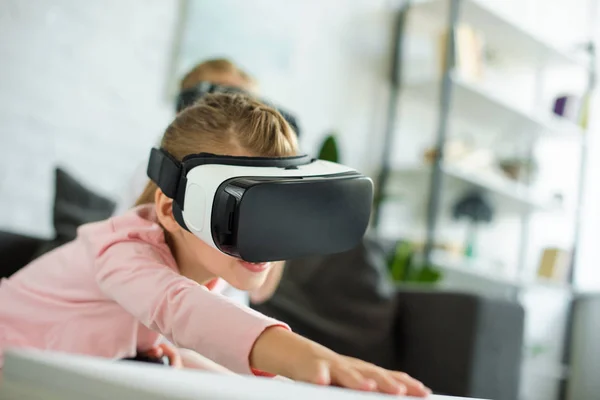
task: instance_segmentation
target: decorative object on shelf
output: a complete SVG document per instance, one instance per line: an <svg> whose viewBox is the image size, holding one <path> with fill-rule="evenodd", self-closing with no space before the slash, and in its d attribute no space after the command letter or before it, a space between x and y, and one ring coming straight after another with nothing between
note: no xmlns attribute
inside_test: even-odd
<svg viewBox="0 0 600 400"><path fill-rule="evenodd" d="M579 119L581 113L582 105L582 99L576 96L572 95L563 95L556 98L554 102L553 110L554 114L572 121L577 123Z"/></svg>
<svg viewBox="0 0 600 400"><path fill-rule="evenodd" d="M442 273L438 268L431 265L419 265L417 261L417 252L415 246L411 243L407 241L399 241L393 254L388 263L388 267L393 281L400 283L434 284L442 279Z"/></svg>
<svg viewBox="0 0 600 400"><path fill-rule="evenodd" d="M447 142L444 148L444 163L447 165L453 165L465 170L481 171L487 171L491 173L498 173L496 158L493 152L489 149L475 146L464 140L452 139ZM424 151L424 159L427 164L433 164L437 153L436 149L429 148Z"/></svg>
<svg viewBox="0 0 600 400"><path fill-rule="evenodd" d="M461 159L467 156L473 152L473 147L462 140L448 140L445 146L444 151L444 158L446 162L453 162ZM429 164L433 164L435 162L437 151L435 148L427 148L424 153L424 159L425 163Z"/></svg>
<svg viewBox="0 0 600 400"><path fill-rule="evenodd" d="M478 191L470 193L459 199L453 208L453 217L458 220L463 218L468 220L469 224L466 241L465 256L468 258L474 258L476 255L477 229L479 224L492 222L493 216L493 209L483 194Z"/></svg>
<svg viewBox="0 0 600 400"><path fill-rule="evenodd" d="M483 33L466 24L460 24L455 31L455 57L456 63L455 68L461 77L474 81L481 81L484 75L486 55ZM439 39L440 47L440 60L444 60L439 67L442 74L445 69L446 49L448 30L440 35Z"/></svg>
<svg viewBox="0 0 600 400"><path fill-rule="evenodd" d="M570 263L570 252L557 248L545 248L542 252L537 273L538 277L558 282L566 282L568 275Z"/></svg>
<svg viewBox="0 0 600 400"><path fill-rule="evenodd" d="M590 114L591 102L594 95L594 91L590 90L583 98L582 103L580 114L578 120L578 124L583 130L587 131L589 122Z"/></svg>
<svg viewBox="0 0 600 400"><path fill-rule="evenodd" d="M526 177L529 182L535 181L538 170L537 162L531 158L513 157L515 158L508 158L500 159L498 162L499 167L505 176L515 181L523 181Z"/></svg>
<svg viewBox="0 0 600 400"><path fill-rule="evenodd" d="M339 162L339 154L337 142L336 137L337 136L334 131L327 136L323 142L318 155L318 159L328 161L335 162Z"/></svg>

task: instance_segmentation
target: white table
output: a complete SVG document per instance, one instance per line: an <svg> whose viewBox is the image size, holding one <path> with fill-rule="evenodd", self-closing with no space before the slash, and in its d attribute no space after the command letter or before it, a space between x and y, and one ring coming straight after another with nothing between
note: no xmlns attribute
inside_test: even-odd
<svg viewBox="0 0 600 400"><path fill-rule="evenodd" d="M102 400L135 399L144 400L173 399L184 400L199 399L232 400L280 400L284 399L297 400L303 399L317 400L321 399L334 400L384 400L392 396L354 391L330 387L320 387L303 383L279 381L265 378L220 375L196 371L179 370L141 363L127 362L117 362L96 358L26 350L14 351L6 351L2 382L0 386L0 400L77 400L81 399ZM441 396L430 396L431 400L448 400L457 398Z"/></svg>

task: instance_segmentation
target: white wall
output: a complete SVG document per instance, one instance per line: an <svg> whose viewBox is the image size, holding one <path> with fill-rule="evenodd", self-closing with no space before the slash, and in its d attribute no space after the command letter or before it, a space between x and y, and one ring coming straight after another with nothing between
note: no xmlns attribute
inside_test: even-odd
<svg viewBox="0 0 600 400"><path fill-rule="evenodd" d="M180 74L202 59L224 56L231 58L259 80L262 94L298 115L303 131L301 144L305 152L314 153L329 130L339 131L342 162L372 173L380 155L379 140L382 135L390 55L394 2L383 0L292 0L284 1L262 0L222 0L218 2L190 0L178 66Z"/></svg>
<svg viewBox="0 0 600 400"><path fill-rule="evenodd" d="M263 94L298 115L303 131L301 145L306 152L315 153L327 131L336 130L340 135L341 154L344 162L372 174L377 164L388 87L387 82L393 2L384 0L326 1L187 1L184 27L178 25L178 2L174 0L105 0L96 2L27 0L8 0L0 3L0 72L4 78L0 90L0 148L9 149L0 160L0 228L48 236L52 234L50 209L52 202L54 165L61 164L91 187L117 198L136 165L146 157L148 149L172 116L171 96L174 83L191 65L210 57L227 56L243 66L260 81ZM180 27L184 32L179 53L172 45ZM171 61L178 67L171 75L169 68Z"/></svg>
<svg viewBox="0 0 600 400"><path fill-rule="evenodd" d="M56 0L3 0L0 4L0 120L0 228L48 236L52 235L50 210L52 203L54 165L61 164L90 187L115 197L125 183L123 179L145 155L149 145L160 133L170 118L172 107L166 98L165 80L168 74L172 39L176 17L177 2L157 0L114 0L92 1Z"/></svg>

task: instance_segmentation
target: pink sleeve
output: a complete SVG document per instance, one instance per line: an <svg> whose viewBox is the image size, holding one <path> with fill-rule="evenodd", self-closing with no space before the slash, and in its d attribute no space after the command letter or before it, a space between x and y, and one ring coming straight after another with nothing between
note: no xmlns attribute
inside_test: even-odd
<svg viewBox="0 0 600 400"><path fill-rule="evenodd" d="M182 276L162 262L154 246L138 240L130 240L113 244L100 254L96 263L96 279L102 291L139 320L142 324L163 335L178 347L191 349L237 373L253 373L249 363L249 354L257 338L266 328L277 325L289 328L280 322L265 316L247 307L239 305L220 295L211 293L203 286Z"/></svg>

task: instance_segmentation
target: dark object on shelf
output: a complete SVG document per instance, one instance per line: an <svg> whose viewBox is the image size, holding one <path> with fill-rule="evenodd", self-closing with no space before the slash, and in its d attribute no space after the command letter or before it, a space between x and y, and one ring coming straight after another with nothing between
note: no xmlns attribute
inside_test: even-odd
<svg viewBox="0 0 600 400"><path fill-rule="evenodd" d="M323 143L319 152L318 159L328 161L339 163L339 153L335 134L329 134L325 139Z"/></svg>
<svg viewBox="0 0 600 400"><path fill-rule="evenodd" d="M456 219L460 219L464 218L470 221L467 237L465 255L468 257L474 257L476 244L477 226L483 223L491 223L493 216L493 209L482 193L478 192L471 192L457 201L453 208L453 217Z"/></svg>
<svg viewBox="0 0 600 400"><path fill-rule="evenodd" d="M554 104L553 110L554 114L572 121L576 122L579 118L581 110L581 99L575 96L571 95L563 95L555 99Z"/></svg>
<svg viewBox="0 0 600 400"><path fill-rule="evenodd" d="M421 380L438 394L505 400L515 400L518 395L524 316L523 308L517 303L467 294L407 289L391 285L385 263L395 251L396 241L383 241L367 236L362 244L353 250L341 254L291 261L286 268L279 288L271 299L264 303L253 307L263 313L288 323L294 331L342 354L367 360L383 367L404 371Z"/></svg>
<svg viewBox="0 0 600 400"><path fill-rule="evenodd" d="M484 222L487 223L491 222L493 216L493 212L492 208L481 192L472 192L461 198L453 208L453 217L457 219L466 218L473 222L480 223Z"/></svg>

